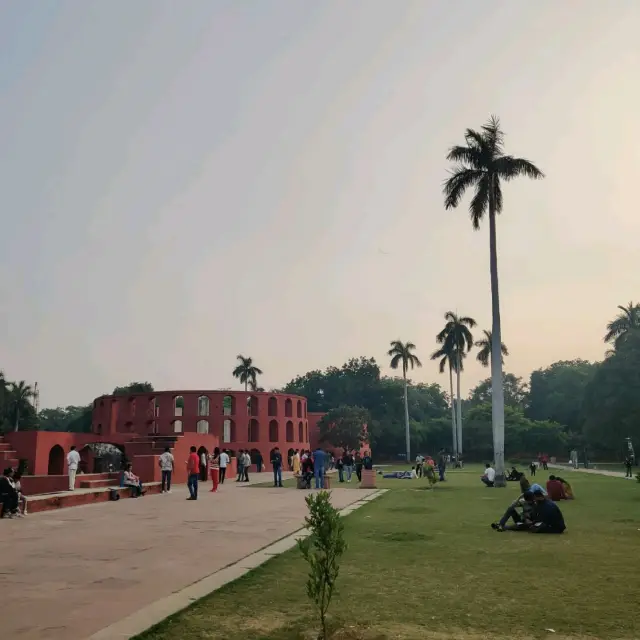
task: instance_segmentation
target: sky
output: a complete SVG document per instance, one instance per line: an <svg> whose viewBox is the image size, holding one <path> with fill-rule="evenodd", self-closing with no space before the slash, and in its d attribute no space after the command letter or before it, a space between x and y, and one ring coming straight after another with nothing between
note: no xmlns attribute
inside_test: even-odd
<svg viewBox="0 0 640 640"><path fill-rule="evenodd" d="M505 370L524 376L559 359L602 359L604 329L620 304L638 300L638 241L640 225L634 184L640 175L639 2L632 0L614 2L475 0L230 1L112 0L105 2L4 0L0 5L0 365L8 379L39 383L41 407L84 403L132 380L150 380L157 389L230 388L237 354L250 355L264 372L260 385L277 388L297 375L363 355L374 356L389 374L387 352L391 339L412 340L424 366L412 374L414 381L448 383L429 359L448 309L476 318L479 331L491 325L488 224L474 232L468 216L468 196L457 210L445 211L442 193L448 147L463 142L466 127L478 128L494 113L502 119L507 152L533 160L547 175L543 181L520 180L504 186L504 212L497 221L503 339L510 351ZM469 357L462 381L465 392L489 373Z"/></svg>

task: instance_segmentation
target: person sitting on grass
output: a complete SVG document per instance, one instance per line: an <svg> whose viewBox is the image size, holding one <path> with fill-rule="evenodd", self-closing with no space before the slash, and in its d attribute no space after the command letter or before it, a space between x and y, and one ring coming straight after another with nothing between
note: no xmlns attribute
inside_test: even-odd
<svg viewBox="0 0 640 640"><path fill-rule="evenodd" d="M519 531L526 530L533 525L533 514L535 507L534 496L531 491L526 491L508 507L501 519L496 523L492 523L491 526L494 530L500 531L509 530L514 530ZM513 525L507 525L509 518L513 519Z"/></svg>
<svg viewBox="0 0 640 640"><path fill-rule="evenodd" d="M144 494L142 484L139 478L132 471L132 464L128 463L126 468L124 472L124 485L130 487L132 491L132 497L136 498Z"/></svg>
<svg viewBox="0 0 640 640"><path fill-rule="evenodd" d="M525 475L521 472L517 471L516 467L514 466L513 465L507 476L507 481L518 481Z"/></svg>
<svg viewBox="0 0 640 640"><path fill-rule="evenodd" d="M561 483L563 487L565 495L567 500L572 500L575 498L573 490L571 485L565 480L559 476L555 476L555 479Z"/></svg>
<svg viewBox="0 0 640 640"><path fill-rule="evenodd" d="M492 467L490 463L486 463L485 468L485 473L481 477L481 481L488 487L494 487L495 477L495 471Z"/></svg>
<svg viewBox="0 0 640 640"><path fill-rule="evenodd" d="M551 500L555 502L567 499L565 493L563 485L554 475L550 475L548 480L546 484L546 490L548 495Z"/></svg>
<svg viewBox="0 0 640 640"><path fill-rule="evenodd" d="M531 486L529 481L523 473L523 475L519 481L521 493L523 494L527 491L531 490Z"/></svg>
<svg viewBox="0 0 640 640"><path fill-rule="evenodd" d="M530 533L551 534L562 534L566 529L566 527L562 513L557 505L551 500L539 489L534 492L535 507L533 515L534 523L530 529Z"/></svg>

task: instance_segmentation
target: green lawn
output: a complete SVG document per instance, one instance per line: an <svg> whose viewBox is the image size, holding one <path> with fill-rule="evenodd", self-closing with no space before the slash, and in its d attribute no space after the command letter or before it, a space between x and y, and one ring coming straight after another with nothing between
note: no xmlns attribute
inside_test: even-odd
<svg viewBox="0 0 640 640"><path fill-rule="evenodd" d="M331 611L336 638L378 640L433 638L446 639L517 638L630 639L640 637L640 622L636 615L640 592L637 563L640 558L640 485L634 482L588 474L569 473L578 500L561 505L569 529L563 536L535 536L523 533L497 533L488 526L517 494L513 483L506 489L486 489L479 482L480 466L450 473L448 482L428 492L423 481L384 481L391 491L344 519L348 545ZM148 640L191 640L209 638L232 640L299 640L312 637L315 621L305 593L306 568L296 549L274 559L139 637ZM546 481L547 473L539 472L536 481Z"/></svg>

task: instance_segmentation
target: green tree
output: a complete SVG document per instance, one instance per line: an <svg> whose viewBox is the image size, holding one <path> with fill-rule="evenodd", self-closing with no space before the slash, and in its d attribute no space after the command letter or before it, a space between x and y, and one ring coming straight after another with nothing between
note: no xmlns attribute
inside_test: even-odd
<svg viewBox="0 0 640 640"><path fill-rule="evenodd" d="M408 463L411 459L410 442L409 409L407 385L407 372L409 368L421 367L422 364L417 356L412 353L416 348L415 344L409 342L403 343L399 340L390 342L391 348L387 353L391 358L390 364L391 368L395 370L401 365L402 369L404 388L405 429L406 449L406 459Z"/></svg>
<svg viewBox="0 0 640 640"><path fill-rule="evenodd" d="M369 424L371 420L369 412L362 407L342 405L325 414L319 422L319 441L328 443L335 447L351 450L360 449L365 438L364 426Z"/></svg>
<svg viewBox="0 0 640 640"><path fill-rule="evenodd" d="M634 332L628 334L618 346L614 355L600 363L586 386L584 397L584 412L585 418L584 433L592 449L598 449L620 459L625 437L630 437L637 442L640 437L640 332Z"/></svg>
<svg viewBox="0 0 640 640"><path fill-rule="evenodd" d="M138 393L151 393L155 390L152 384L148 382L132 382L127 385L115 387L112 394L117 396L128 395Z"/></svg>
<svg viewBox="0 0 640 640"><path fill-rule="evenodd" d="M470 330L476 326L475 320L470 317L459 316L451 310L445 313L445 326L436 337L436 341L441 345L442 352L452 354L452 365L456 373L457 385L457 414L456 418L458 453L463 454L462 442L462 412L460 382L461 374L464 368L463 361L467 354L472 348L474 343L472 334Z"/></svg>
<svg viewBox="0 0 640 640"><path fill-rule="evenodd" d="M523 382L522 378L509 373L504 373L503 376L504 401L506 406L517 407L524 409L528 402L528 389L527 384ZM492 382L491 378L487 378L479 383L476 387L471 390L469 396L469 404L473 406L487 403L491 404L492 396Z"/></svg>
<svg viewBox="0 0 640 640"><path fill-rule="evenodd" d="M582 434L585 416L583 405L586 390L599 365L594 364L584 360L558 361L545 368L532 372L530 379L528 405L526 412L527 417L533 420L549 420L563 425L568 433L578 435Z"/></svg>
<svg viewBox="0 0 640 640"><path fill-rule="evenodd" d="M21 416L25 416L29 411L33 412L33 408L31 401L34 395L33 388L24 381L20 381L16 383L10 383L10 387L9 402L14 422L14 431L18 432L20 423Z"/></svg>
<svg viewBox="0 0 640 640"><path fill-rule="evenodd" d="M470 211L474 229L480 229L480 223L488 211L489 219L491 296L492 300L492 349L491 368L493 388L492 392L494 456L496 468L496 486L506 486L504 471L504 400L502 388L502 360L501 353L502 337L500 315L497 255L496 215L503 211L503 199L501 181L508 181L521 176L537 179L543 178L544 174L532 163L522 158L518 158L504 154L504 136L497 117L492 116L480 131L467 129L465 135L465 145L451 147L446 159L455 164L444 186L445 204L446 209L457 208L466 190L473 187L474 195L470 204Z"/></svg>
<svg viewBox="0 0 640 640"><path fill-rule="evenodd" d="M238 379L245 387L246 392L249 384L257 385L257 376L263 374L263 371L254 365L251 357L245 357L239 354L236 359L240 362L233 371L233 376Z"/></svg>
<svg viewBox="0 0 640 640"><path fill-rule="evenodd" d="M311 534L303 540L298 540L298 547L309 566L309 572L307 582L307 595L315 605L318 611L322 631L319 637L324 640L328 640L329 635L326 617L340 569L340 560L346 548L343 525L338 510L330 504L330 493L323 491L316 494L312 494L306 497L309 513L305 520L305 525Z"/></svg>
<svg viewBox="0 0 640 640"><path fill-rule="evenodd" d="M492 331L483 330L484 338L475 342L475 346L479 348L479 351L476 357L479 362L486 368L490 365L492 349ZM506 345L502 342L501 347L501 355L502 365L504 365L504 357L509 355Z"/></svg>
<svg viewBox="0 0 640 640"><path fill-rule="evenodd" d="M640 326L640 304L629 302L626 307L620 305L617 307L620 311L617 317L607 324L607 332L603 340L607 343L613 343L616 349L631 331L636 331Z"/></svg>
<svg viewBox="0 0 640 640"><path fill-rule="evenodd" d="M457 455L459 450L456 423L456 404L454 400L453 381L453 370L455 369L457 361L456 349L452 342L447 343L449 344L445 344L431 355L431 360L439 360L439 369L440 373L444 373L446 367L449 373L450 391L451 418L453 454Z"/></svg>

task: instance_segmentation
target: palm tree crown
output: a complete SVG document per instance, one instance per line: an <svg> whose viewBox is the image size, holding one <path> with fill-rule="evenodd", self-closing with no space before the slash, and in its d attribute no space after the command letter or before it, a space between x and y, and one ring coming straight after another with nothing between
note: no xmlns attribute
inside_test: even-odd
<svg viewBox="0 0 640 640"><path fill-rule="evenodd" d="M241 355L237 355L239 363L233 371L233 376L238 379L241 383L245 385L245 390L246 392L250 383L253 388L257 388L257 376L263 374L263 371L254 365L251 357L245 357Z"/></svg>
<svg viewBox="0 0 640 640"><path fill-rule="evenodd" d="M400 340L395 340L390 343L391 347L387 354L391 357L390 365L392 369L397 369L401 363L402 365L403 376L405 376L409 368L421 367L422 363L416 355L411 352L416 349L415 344L408 342L403 344Z"/></svg>
<svg viewBox="0 0 640 640"><path fill-rule="evenodd" d="M622 339L630 332L640 328L640 304L629 302L626 307L620 305L617 307L620 311L617 317L607 324L607 332L604 338L604 342L613 342L617 347Z"/></svg>
<svg viewBox="0 0 640 640"><path fill-rule="evenodd" d="M477 360L485 367L489 366L491 360L492 346L492 331L483 330L484 336L481 340L475 342L475 346L479 348L480 350L477 355ZM508 350L505 344L501 342L501 350L502 356L509 356ZM502 357L502 364L504 364L504 357Z"/></svg>
<svg viewBox="0 0 640 640"><path fill-rule="evenodd" d="M475 327L476 323L474 319L470 317L461 317L449 310L445 315L445 326L436 337L437 342L443 346L442 350L443 354L456 354L454 370L463 370L463 359L468 351L470 351L474 345L473 336L470 329Z"/></svg>
<svg viewBox="0 0 640 640"><path fill-rule="evenodd" d="M496 213L502 212L503 202L500 180L508 181L520 176L524 176L534 179L540 179L545 176L534 164L527 160L504 154L504 134L500 128L500 122L496 116L492 116L479 132L468 128L465 134L466 145L451 147L446 160L457 163L451 171L450 176L444 183L445 209L457 208L467 188L475 186L475 193L469 207L474 229L479 229L480 223L488 209L492 198Z"/></svg>

